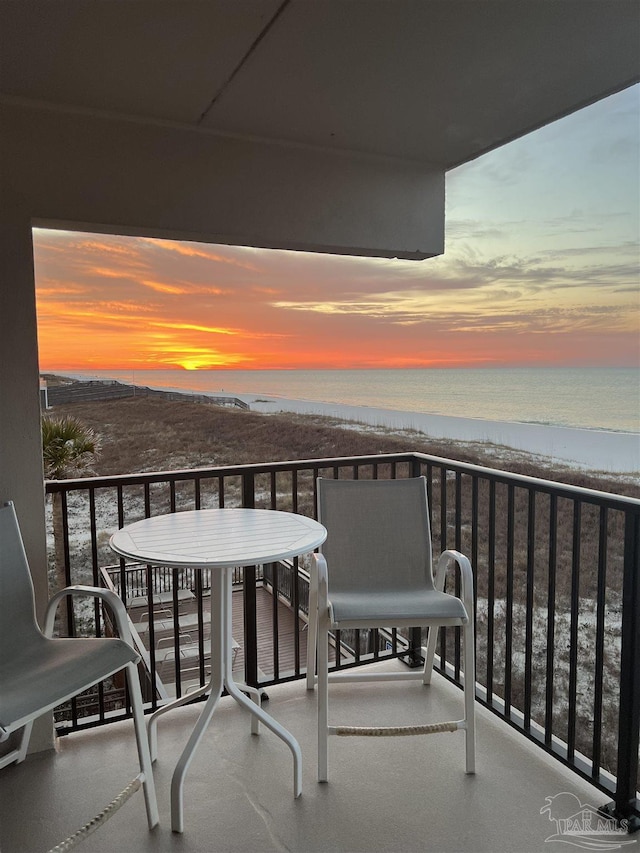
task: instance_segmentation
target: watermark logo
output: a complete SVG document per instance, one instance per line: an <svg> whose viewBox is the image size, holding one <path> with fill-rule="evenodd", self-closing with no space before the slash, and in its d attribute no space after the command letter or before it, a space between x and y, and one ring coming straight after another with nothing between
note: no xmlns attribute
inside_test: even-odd
<svg viewBox="0 0 640 853"><path fill-rule="evenodd" d="M540 814L546 814L549 820L556 823L556 832L544 840L548 842L561 842L591 850L614 850L636 842L627 837L627 821L623 820L619 822L614 818L607 816L591 805L581 802L577 796L568 792L562 792L553 796L546 797L545 804L540 810Z"/></svg>

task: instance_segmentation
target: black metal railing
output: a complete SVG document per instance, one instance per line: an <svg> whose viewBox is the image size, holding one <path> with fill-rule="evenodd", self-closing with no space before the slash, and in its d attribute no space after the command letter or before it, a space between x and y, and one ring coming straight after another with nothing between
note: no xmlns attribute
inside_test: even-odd
<svg viewBox="0 0 640 853"><path fill-rule="evenodd" d="M51 554L64 563L66 582L104 583L101 569L115 562L107 540L116 529L146 516L189 509L238 506L278 509L314 516L316 477L375 478L426 476L434 553L453 547L467 554L474 566L478 700L567 766L613 796L616 815L638 819L638 755L640 716L640 500L418 454L409 453L350 458L303 460L268 464L46 482L51 508ZM240 660L247 682L262 686L304 677L308 582L305 559L244 570L236 574L241 612ZM168 643L178 660L183 643L180 620L190 618L189 646L200 652L186 675L178 665L173 673L161 669L153 626L145 647L145 678L150 708L206 679L207 582L201 573L127 566L122 559L108 581L121 594L146 596L153 617L154 593L170 592L163 615L172 622ZM425 641L418 630L404 635L392 630L385 635L336 637L336 666L359 665L391 655L415 662ZM439 671L460 684L461 658L458 629L440 632ZM98 711L82 719L76 705L66 710L59 724L66 731L112 719L116 713L106 714L97 693ZM67 631L99 633L105 629L98 612L69 612ZM187 614L178 590L189 590L192 615ZM282 629L285 617L292 620L293 628Z"/></svg>

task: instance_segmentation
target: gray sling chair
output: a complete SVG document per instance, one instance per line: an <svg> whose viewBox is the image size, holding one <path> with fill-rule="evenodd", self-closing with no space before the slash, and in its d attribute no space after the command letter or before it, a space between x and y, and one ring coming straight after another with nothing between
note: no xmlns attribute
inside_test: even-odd
<svg viewBox="0 0 640 853"><path fill-rule="evenodd" d="M12 733L17 732L18 745L0 758L0 767L24 761L34 719L121 670L126 670L141 773L130 783L129 790L134 791L142 784L149 828L153 828L159 821L154 782L144 720L141 691L137 668L140 657L132 646L131 635L123 602L109 590L83 586L69 587L56 593L48 603L43 632L36 623L33 586L14 506L10 503L0 508L0 741L6 741ZM121 638L52 638L56 609L60 601L67 595L97 596L111 606Z"/></svg>
<svg viewBox="0 0 640 853"><path fill-rule="evenodd" d="M461 730L465 732L467 773L475 773L475 727L474 700L475 686L472 570L468 559L457 551L446 550L438 559L435 583L432 571L431 541L425 477L400 480L337 480L317 478L318 518L329 532L319 554L315 554L311 570L307 672L307 689L318 688L318 780L326 782L328 770L328 736L421 734ZM330 681L377 681L420 679L426 686L430 683L439 626L460 626L463 632L464 716L460 720L430 725L378 728L329 725L328 704ZM330 633L338 629L423 627L429 629L424 669L381 673L362 666L328 674L328 652ZM460 569L462 596L458 598L443 591L447 567L455 563Z"/></svg>

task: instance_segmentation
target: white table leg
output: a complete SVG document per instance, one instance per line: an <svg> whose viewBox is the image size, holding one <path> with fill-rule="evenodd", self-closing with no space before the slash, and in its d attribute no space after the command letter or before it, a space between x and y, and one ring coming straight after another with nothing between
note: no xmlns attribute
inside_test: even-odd
<svg viewBox="0 0 640 853"><path fill-rule="evenodd" d="M171 783L171 823L173 832L183 832L183 815L184 805L183 788L185 776L196 749L210 721L224 686L225 676L225 655L226 651L225 632L225 598L224 591L226 571L216 571L211 573L211 671L210 694L176 766Z"/></svg>
<svg viewBox="0 0 640 853"><path fill-rule="evenodd" d="M147 724L148 739L152 762L155 762L157 757L157 721L160 716L168 711L194 700L210 691L212 687L210 679L207 684L190 693L186 694L159 708L149 717Z"/></svg>
<svg viewBox="0 0 640 853"><path fill-rule="evenodd" d="M149 717L147 725L148 737L152 763L156 761L157 755L157 722L159 717L168 711L192 701L213 690L213 681L214 675L212 670L208 683L194 691L186 694L159 708ZM215 654L213 646L214 640L214 623L213 621L214 609L212 604L211 617L212 622L211 627L212 659L216 660ZM177 669L181 662L177 657L174 664ZM216 572L216 576L220 573Z"/></svg>
<svg viewBox="0 0 640 853"><path fill-rule="evenodd" d="M293 754L294 770L294 797L298 798L302 791L302 756L299 744L291 734L260 707L260 690L244 684L239 685L233 680L232 663L232 596L231 569L211 572L211 640L212 644L211 659L211 693L177 764L172 778L171 789L171 822L173 832L183 832L183 820L184 802L183 791L184 779L194 753L210 721L224 686L237 703L249 710L252 716L252 734L258 734L260 720L287 745ZM254 700L247 697L246 692L250 693ZM194 698L192 693L188 698Z"/></svg>
<svg viewBox="0 0 640 853"><path fill-rule="evenodd" d="M245 684L239 685L234 681L232 670L232 589L230 571L225 571L225 626L224 637L226 645L225 654L225 686L228 692L239 704L248 709L252 717L252 734L259 734L259 721L263 722L270 730L286 743L292 752L294 764L294 797L298 798L302 791L302 759L301 750L297 741L290 733L262 709L260 705L260 691ZM254 696L254 700L249 699L245 692L249 692Z"/></svg>
<svg viewBox="0 0 640 853"><path fill-rule="evenodd" d="M258 719L282 740L286 743L292 752L294 764L294 778L293 785L295 798L299 797L302 792L302 756L300 747L293 735L276 721L259 706L249 699L244 693L239 690L237 685L232 681L226 683L226 687L230 695L240 704L247 708L253 717Z"/></svg>

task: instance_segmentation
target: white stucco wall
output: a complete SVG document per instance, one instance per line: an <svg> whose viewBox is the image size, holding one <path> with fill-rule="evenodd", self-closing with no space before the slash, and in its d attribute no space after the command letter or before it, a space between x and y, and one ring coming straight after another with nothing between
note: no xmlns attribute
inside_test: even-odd
<svg viewBox="0 0 640 853"><path fill-rule="evenodd" d="M15 504L34 582L39 616L41 616L48 596L44 518L44 494L41 444L37 341L31 229L27 213L3 186L0 207L0 505L11 499ZM54 741L50 714L34 727L31 740L31 751L49 748Z"/></svg>

